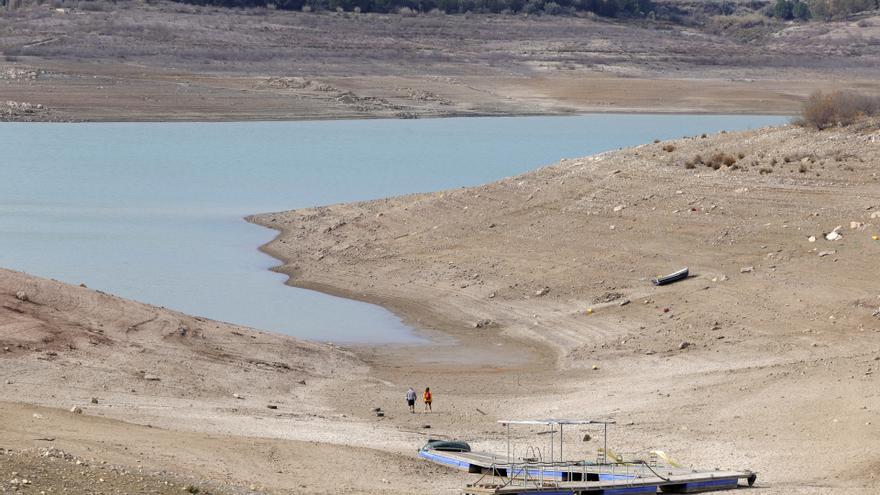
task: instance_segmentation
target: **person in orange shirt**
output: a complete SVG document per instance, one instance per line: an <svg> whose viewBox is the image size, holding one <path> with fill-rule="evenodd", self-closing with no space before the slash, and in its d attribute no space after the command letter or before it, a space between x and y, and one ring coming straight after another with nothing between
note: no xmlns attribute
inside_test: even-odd
<svg viewBox="0 0 880 495"><path fill-rule="evenodd" d="M423 398L425 405L425 411L429 412L432 411L432 394L429 387L426 387L423 397Z"/></svg>

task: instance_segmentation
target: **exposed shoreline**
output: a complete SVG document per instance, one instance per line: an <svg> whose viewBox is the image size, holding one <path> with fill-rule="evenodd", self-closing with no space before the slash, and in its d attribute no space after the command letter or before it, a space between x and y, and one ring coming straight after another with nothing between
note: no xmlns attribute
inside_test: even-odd
<svg viewBox="0 0 880 495"><path fill-rule="evenodd" d="M772 438L797 424L785 452L804 452L800 442L827 442L830 450L851 449L857 465L868 466L880 459L880 450L861 451L862 423L852 423L835 438L818 439L823 422L813 415L874 411L874 396L867 393L873 370L832 381L848 390L831 398L814 389L828 386L815 364L829 361L838 366L867 366L875 356L864 347L877 328L868 311L843 309L875 304L869 282L857 274L873 255L868 214L880 207L873 165L879 157L870 144L880 139L874 124L820 133L788 126L673 140L571 160L482 186L257 215L247 219L280 232L278 236L260 249L285 263L274 269L289 276L288 284L381 305L412 322L450 333L466 347L507 341L543 350L529 373L571 375L583 385L561 385L589 389L621 370L633 370L612 381L622 388L644 386L645 369L665 387L692 386L703 392L683 392L688 406L636 405L623 398L623 411L661 409L677 416L666 419L674 423L699 410L695 418L750 418L739 435L765 427ZM746 451L767 461L759 468L785 493L801 493L790 478L807 459L781 462L773 447L761 441ZM806 236L853 220L862 222L846 244L810 245ZM650 286L646 277L688 264L695 278L663 289ZM738 400L753 404L749 411L705 402L715 388L744 393ZM707 159L720 152L742 166L715 170L701 163L690 169L683 164L698 154ZM777 405L780 400L811 403L799 419ZM734 432L693 426L716 437ZM378 356L379 370L395 362ZM484 318L490 322L484 329L471 325ZM822 268L830 253L835 268ZM687 449L700 448L690 440ZM822 213L811 213L820 203Z"/></svg>
<svg viewBox="0 0 880 495"><path fill-rule="evenodd" d="M876 284L866 267L876 255L870 215L880 207L875 170L880 132L869 126L818 133L787 126L655 143L563 162L483 186L261 215L248 219L282 232L261 250L288 262L276 270L294 277L287 283L383 305L440 338L426 346L358 346L342 349L207 320L16 272L0 271L0 342L12 351L0 353L1 385L11 402L0 402L2 448L25 449L42 446L36 438L54 437L53 444L100 465L101 460L175 474L172 479L219 479L227 493L266 492L409 494L415 488L432 493L459 490L472 477L419 460L413 452L429 437L466 439L479 449L503 451L504 434L494 421L508 417L599 417L615 419L614 447L625 452L667 451L687 466L758 470L761 493L808 495L818 483L831 493L866 494L875 492L872 467L880 460L876 430L867 426L880 419L880 402L874 377ZM408 414L401 398L408 385L435 390L435 413ZM695 277L669 287L655 288L644 278L686 262ZM742 169L682 166L683 161L722 150L736 158ZM807 242L806 236L857 218L866 225L843 231L844 240ZM838 452L849 460L814 471L814 450ZM593 458L597 445L575 431L572 455ZM344 238L360 249L336 248ZM67 413L72 405L82 405L83 415ZM479 317L492 320L478 329L472 326ZM340 474L336 460L352 468ZM297 231L296 242L279 242ZM159 371L158 382L145 376Z"/></svg>
<svg viewBox="0 0 880 495"><path fill-rule="evenodd" d="M245 118L232 114L193 119L170 113L154 117L125 119L122 114L110 117L63 120L47 117L43 120L10 120L1 122L18 123L55 123L59 124L72 123L76 124L85 123L105 124L110 123L248 123L271 122L321 122L342 120L363 121L380 120L419 120L473 118L562 117L572 117L594 115L717 115L793 116L797 113L796 109L765 112L763 107L745 108L734 111L720 111L708 109L644 108L618 108L612 109L596 107L565 111L524 112L476 113L468 112L418 116L405 118L385 115L366 115L358 114L323 116L289 116L273 118L258 116L251 118Z"/></svg>

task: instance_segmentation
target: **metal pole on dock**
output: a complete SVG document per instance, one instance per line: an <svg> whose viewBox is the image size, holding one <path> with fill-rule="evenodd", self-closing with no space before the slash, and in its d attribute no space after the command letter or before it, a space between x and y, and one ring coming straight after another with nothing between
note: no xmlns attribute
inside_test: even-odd
<svg viewBox="0 0 880 495"><path fill-rule="evenodd" d="M607 423L608 422L604 423L604 441L603 462L607 463L608 450L607 443Z"/></svg>
<svg viewBox="0 0 880 495"><path fill-rule="evenodd" d="M559 431L560 437L560 446L559 450L560 456L560 461L561 463L564 459L563 454L563 426L560 422L560 433Z"/></svg>
<svg viewBox="0 0 880 495"><path fill-rule="evenodd" d="M507 429L507 460L508 468L509 470L512 460L511 462L510 441L510 423L506 423Z"/></svg>

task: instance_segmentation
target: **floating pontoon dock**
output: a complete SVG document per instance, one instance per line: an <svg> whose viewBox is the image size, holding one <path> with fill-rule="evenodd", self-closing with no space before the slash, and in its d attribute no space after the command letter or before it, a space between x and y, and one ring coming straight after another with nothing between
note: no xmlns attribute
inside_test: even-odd
<svg viewBox="0 0 880 495"><path fill-rule="evenodd" d="M484 475L479 480L463 489L464 495L634 495L664 493L693 493L738 488L741 479L750 486L756 481L756 474L750 471L698 471L660 463L657 454L668 460L662 452L652 452L648 460L627 461L609 452L607 445L607 430L612 421L546 419L548 420L498 421L507 428L507 454L434 449L427 446L419 451L419 456L436 463ZM604 438L598 461L563 461L563 429L564 425L598 425L603 428ZM511 450L510 425L543 425L551 428L539 434L550 434L549 448L544 449L550 461L541 459L543 454L538 451L539 457L516 458ZM559 433L558 450L554 436Z"/></svg>
<svg viewBox="0 0 880 495"><path fill-rule="evenodd" d="M749 480L755 474L740 472L718 472L695 473L665 477L651 477L597 481L545 482L541 483L534 480L530 483L476 483L467 487L463 490L464 495L607 495L654 495L658 493L694 493L738 488L740 479Z"/></svg>

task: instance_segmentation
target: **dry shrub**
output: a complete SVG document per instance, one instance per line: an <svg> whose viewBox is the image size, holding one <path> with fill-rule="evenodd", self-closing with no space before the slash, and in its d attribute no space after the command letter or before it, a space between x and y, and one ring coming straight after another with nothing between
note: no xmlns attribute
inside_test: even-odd
<svg viewBox="0 0 880 495"><path fill-rule="evenodd" d="M850 125L860 118L880 114L880 98L847 91L836 91L829 93L815 92L809 96L802 109L800 118L795 122L800 125L821 130L835 125L842 126Z"/></svg>
<svg viewBox="0 0 880 495"><path fill-rule="evenodd" d="M760 174L768 174L772 173L772 169L768 168L764 167L766 168L760 168L759 170Z"/></svg>
<svg viewBox="0 0 880 495"><path fill-rule="evenodd" d="M662 147L663 150L667 152L672 152L677 148L672 144L667 144Z"/></svg>
<svg viewBox="0 0 880 495"><path fill-rule="evenodd" d="M729 167L733 165L738 160L733 156L725 153L719 152L714 154L713 154L709 160L705 162L705 165L714 169L717 170L723 165Z"/></svg>
<svg viewBox="0 0 880 495"><path fill-rule="evenodd" d="M693 169L697 166L696 165L693 161L689 160L684 163L684 167L687 169Z"/></svg>

